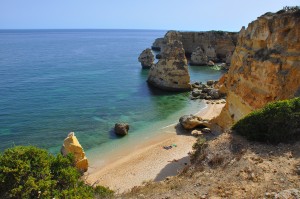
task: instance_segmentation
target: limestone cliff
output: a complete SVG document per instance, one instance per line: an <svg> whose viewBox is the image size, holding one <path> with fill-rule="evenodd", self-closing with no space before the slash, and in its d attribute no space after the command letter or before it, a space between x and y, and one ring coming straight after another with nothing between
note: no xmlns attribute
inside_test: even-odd
<svg viewBox="0 0 300 199"><path fill-rule="evenodd" d="M148 81L150 84L161 89L173 91L182 91L191 89L189 72L188 69L187 61L185 56L185 52L182 46L182 43L177 38L181 36L176 32L168 32L164 39L165 45L161 48L162 52L161 51L162 58L158 62L158 63L151 67L149 72Z"/></svg>
<svg viewBox="0 0 300 199"><path fill-rule="evenodd" d="M188 57L200 47L209 60L216 62L225 62L229 55L234 51L237 39L237 33L231 32L218 31L196 32L186 32L168 31L171 32L176 32L177 41L178 40L182 42L185 53ZM161 50L166 44L165 38L159 38L155 40L152 46L152 49Z"/></svg>
<svg viewBox="0 0 300 199"><path fill-rule="evenodd" d="M214 61L215 62L225 62L226 60L226 55L229 53L234 51L236 42L237 34L237 33L226 32L222 31L208 31L206 32L181 32L182 36L182 43L187 55L191 54L195 51L197 47L201 47L204 51L210 60Z"/></svg>
<svg viewBox="0 0 300 199"><path fill-rule="evenodd" d="M61 152L64 156L68 154L68 153L72 153L74 155L76 167L79 170L84 172L88 170L88 161L85 155L85 153L82 147L78 141L74 133L75 132L72 132L68 134L68 136L64 141L62 148L61 147Z"/></svg>
<svg viewBox="0 0 300 199"><path fill-rule="evenodd" d="M250 23L246 29L243 27L238 36L238 43L232 56L231 65L227 75L221 79L219 87L227 91L227 103L221 114L216 120L218 124L225 128L231 127L232 123L240 119L255 109L263 107L266 103L277 100L292 98L300 95L300 16L299 11L283 11L276 13L267 13L256 20Z"/></svg>

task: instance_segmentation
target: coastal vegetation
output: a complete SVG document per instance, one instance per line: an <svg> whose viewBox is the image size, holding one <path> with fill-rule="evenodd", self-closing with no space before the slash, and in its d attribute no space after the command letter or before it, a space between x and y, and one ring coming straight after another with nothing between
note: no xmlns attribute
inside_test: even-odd
<svg viewBox="0 0 300 199"><path fill-rule="evenodd" d="M73 155L70 154L65 157L60 154L55 156L43 149L32 146L14 146L16 147L6 149L3 154L0 155L0 198L12 198L16 199L23 198L89 198L108 198L113 196L114 192L105 187L100 186L92 187L87 185L80 179L81 174L75 167Z"/></svg>
<svg viewBox="0 0 300 199"><path fill-rule="evenodd" d="M238 121L233 125L232 129L237 133L245 137L250 140L274 143L294 141L298 140L300 137L300 98L295 98L293 99L274 102L267 104L264 108L254 111L242 119Z"/></svg>
<svg viewBox="0 0 300 199"><path fill-rule="evenodd" d="M279 14L290 11L293 12L297 12L298 15L300 12L300 6L285 6L285 7L277 12L277 14Z"/></svg>

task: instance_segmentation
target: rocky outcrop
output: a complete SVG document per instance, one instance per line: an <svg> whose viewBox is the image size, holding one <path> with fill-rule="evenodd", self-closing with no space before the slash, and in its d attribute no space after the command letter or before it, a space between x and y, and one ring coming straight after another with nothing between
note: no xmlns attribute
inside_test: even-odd
<svg viewBox="0 0 300 199"><path fill-rule="evenodd" d="M232 56L231 65L227 75L221 79L219 85L220 89L227 91L227 102L219 117L216 120L217 123L225 128L229 128L234 122L240 119L254 110L262 107L269 102L277 100L292 98L300 95L300 16L299 11L285 11L275 14L271 13L267 13L256 20L250 23L246 29L243 27L239 34L237 46Z"/></svg>
<svg viewBox="0 0 300 199"><path fill-rule="evenodd" d="M116 135L123 136L127 135L128 133L129 128L129 124L125 123L116 123L115 125L115 129L114 127Z"/></svg>
<svg viewBox="0 0 300 199"><path fill-rule="evenodd" d="M193 115L185 115L181 117L180 117L179 121L183 128L188 130L193 129L197 127L209 127L210 125L209 126L208 120L203 120L201 117Z"/></svg>
<svg viewBox="0 0 300 199"><path fill-rule="evenodd" d="M138 59L138 60L141 64L144 69L149 69L153 66L154 62L155 59L153 54L150 48L148 48L144 50L140 55Z"/></svg>
<svg viewBox="0 0 300 199"><path fill-rule="evenodd" d="M74 155L75 161L75 165L77 169L83 172L87 171L88 169L88 161L85 155L85 153L82 147L78 141L73 131L72 133L69 133L67 138L65 139L62 147L61 150L62 155L66 156L67 154L71 153Z"/></svg>
<svg viewBox="0 0 300 199"><path fill-rule="evenodd" d="M289 189L281 191L279 193L275 194L273 198L276 199L299 199L300 197L300 191L297 189Z"/></svg>
<svg viewBox="0 0 300 199"><path fill-rule="evenodd" d="M189 58L193 53L197 54L197 49L201 48L205 56L207 56L209 60L216 62L224 62L228 61L227 55L232 53L234 51L237 40L238 33L233 32L215 31L209 31L205 32L177 32L177 36L177 40L181 41L186 54ZM151 47L157 50L162 49L166 45L165 38L157 38ZM171 32L175 32L177 31L168 31Z"/></svg>
<svg viewBox="0 0 300 199"><path fill-rule="evenodd" d="M197 47L201 47L204 51L210 60L214 61L215 62L225 62L226 60L226 56L228 52L233 52L235 48L237 36L238 35L237 33L220 31L208 31L206 32L180 32L182 35L182 43L187 55L191 54L195 51Z"/></svg>
<svg viewBox="0 0 300 199"><path fill-rule="evenodd" d="M226 58L225 62L228 67L229 65L230 65L232 56L232 52L228 52L226 56ZM228 69L229 69L230 68L228 68Z"/></svg>
<svg viewBox="0 0 300 199"><path fill-rule="evenodd" d="M190 83L190 79L187 62L182 44L178 39L181 35L176 32L168 32L163 40L167 43L162 47L161 58L158 63L151 67L148 78L148 83L152 85L161 89L173 91L183 91L191 89Z"/></svg>
<svg viewBox="0 0 300 199"><path fill-rule="evenodd" d="M199 66L203 65L207 65L208 61L208 57L201 48L202 47L197 47L199 48L195 48L197 49L192 53L190 61L190 65L199 65Z"/></svg>
<svg viewBox="0 0 300 199"><path fill-rule="evenodd" d="M154 42L151 47L152 50L156 51L160 51L161 50L161 46L162 46L164 42L164 38L157 38Z"/></svg>
<svg viewBox="0 0 300 199"><path fill-rule="evenodd" d="M192 86L191 97L189 97L193 100L198 99L207 99L205 100L218 99L222 98L226 95L225 94L220 92L219 89L216 89L214 88L217 83L218 83L217 81L209 80L208 79L207 84L203 84L202 82L196 82L192 84Z"/></svg>

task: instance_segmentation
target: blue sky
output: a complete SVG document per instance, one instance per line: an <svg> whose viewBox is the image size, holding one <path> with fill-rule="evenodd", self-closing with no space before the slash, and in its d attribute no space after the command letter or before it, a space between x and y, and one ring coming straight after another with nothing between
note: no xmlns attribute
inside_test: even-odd
<svg viewBox="0 0 300 199"><path fill-rule="evenodd" d="M218 30L239 31L242 26L246 26L259 16L269 11L276 12L286 5L300 5L300 0L210 0L206 1L196 0L153 0L149 1L137 0L0 0L0 29L16 29L73 28L94 28L101 29L106 28L111 29L147 29L178 30Z"/></svg>

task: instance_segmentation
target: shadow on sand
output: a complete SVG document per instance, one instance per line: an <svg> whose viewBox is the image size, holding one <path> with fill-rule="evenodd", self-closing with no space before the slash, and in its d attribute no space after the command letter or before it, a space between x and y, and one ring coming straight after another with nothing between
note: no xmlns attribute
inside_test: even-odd
<svg viewBox="0 0 300 199"><path fill-rule="evenodd" d="M170 161L170 163L165 166L157 175L154 180L155 181L161 181L165 179L166 177L171 176L176 176L180 170L185 166L189 164L190 164L190 159L188 155L180 159L176 160Z"/></svg>

